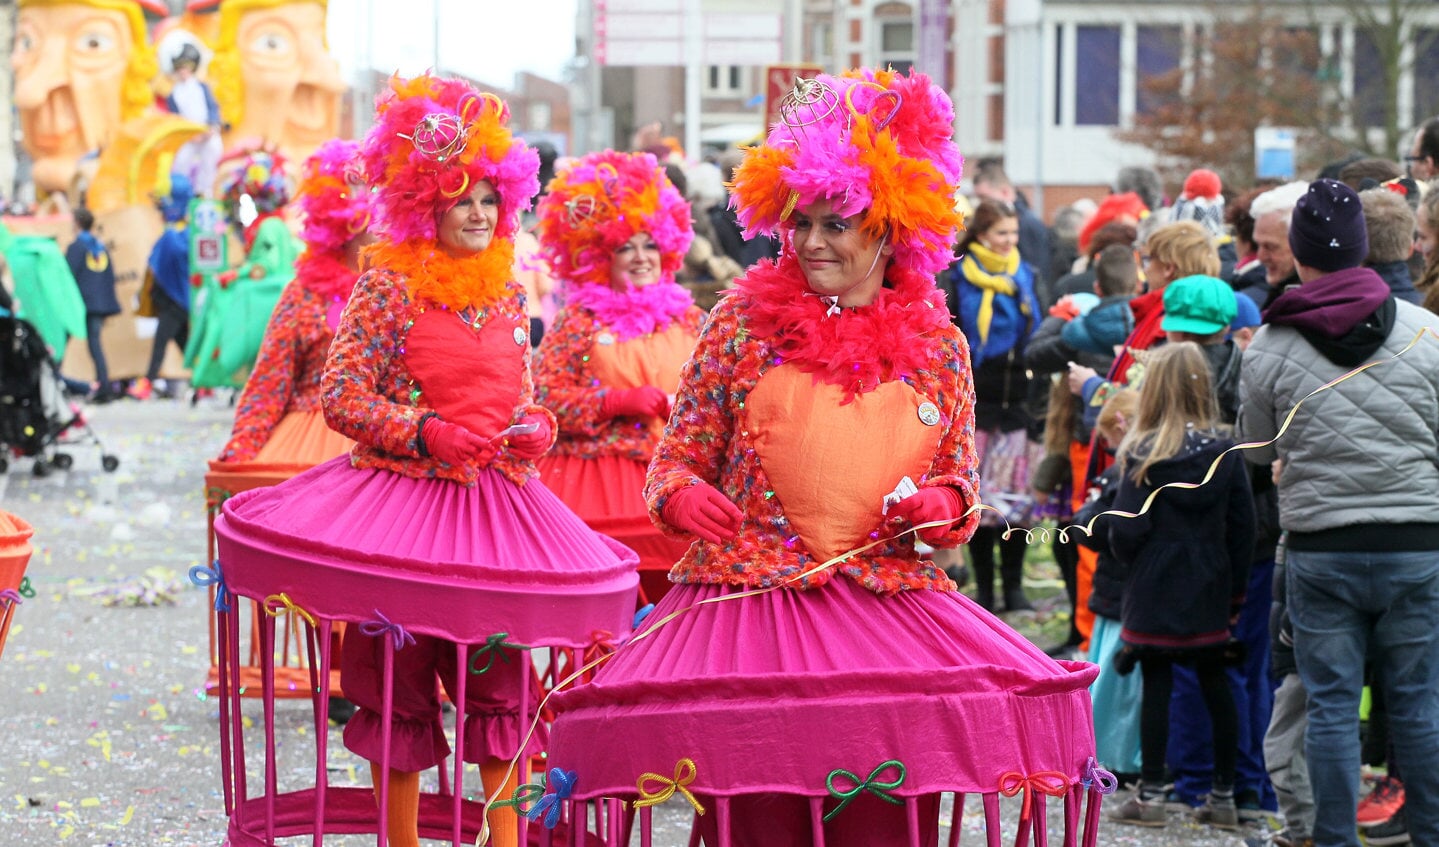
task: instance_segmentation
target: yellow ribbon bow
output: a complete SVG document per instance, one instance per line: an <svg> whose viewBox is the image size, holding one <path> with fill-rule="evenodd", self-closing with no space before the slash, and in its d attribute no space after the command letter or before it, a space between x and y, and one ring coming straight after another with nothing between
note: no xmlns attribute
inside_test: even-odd
<svg viewBox="0 0 1439 847"><path fill-rule="evenodd" d="M1069 781L1065 774L1055 771L1040 771L1027 777L1017 772L1011 771L1001 776L999 792L1009 798L1024 790L1024 795L1021 810L1021 821L1030 819L1033 802L1033 794L1037 792L1056 797L1062 797L1068 791Z"/></svg>
<svg viewBox="0 0 1439 847"><path fill-rule="evenodd" d="M302 618L312 627L318 626L315 618L308 612L294 603L287 593L281 593L267 596L263 604L268 617L277 617L287 612L291 612L297 614Z"/></svg>
<svg viewBox="0 0 1439 847"><path fill-rule="evenodd" d="M689 758L679 759L675 766L673 779L651 772L642 773L637 782L637 788L642 799L635 801L632 806L639 808L661 804L669 799L678 791L695 809L698 814L703 815L706 809L688 788L697 776L697 768L693 760ZM652 782L660 783L662 787L657 791L651 791L646 784Z"/></svg>

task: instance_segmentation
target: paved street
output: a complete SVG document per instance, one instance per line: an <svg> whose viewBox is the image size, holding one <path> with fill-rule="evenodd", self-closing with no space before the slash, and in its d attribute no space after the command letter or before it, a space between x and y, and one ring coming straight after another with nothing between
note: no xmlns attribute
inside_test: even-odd
<svg viewBox="0 0 1439 847"><path fill-rule="evenodd" d="M36 533L29 575L38 595L19 608L0 666L0 847L44 845L220 845L227 825L220 788L217 704L202 693L207 668L206 593L190 585L185 574L205 557L204 462L218 452L229 430L230 409L217 399L194 408L176 401L123 402L91 410L94 428L121 462L116 474L102 474L97 449L73 447L74 468L43 478L32 477L30 459L12 462L8 474L0 477L0 506L34 524ZM1100 832L1101 845L1233 847L1240 839L1195 826L1173 814L1166 830L1147 830L1109 825ZM367 785L369 768L346 752L332 728L331 784ZM280 744L309 745L308 708L292 701L281 706L277 720ZM684 846L684 817L675 801L666 807L656 847ZM982 845L982 813L971 798L960 843ZM281 787L306 785L313 775L304 767L280 772ZM1012 838L1016 801L1006 801L1006 840ZM374 844L374 837L350 836L326 844ZM247 705L247 718L260 719L258 701Z"/></svg>

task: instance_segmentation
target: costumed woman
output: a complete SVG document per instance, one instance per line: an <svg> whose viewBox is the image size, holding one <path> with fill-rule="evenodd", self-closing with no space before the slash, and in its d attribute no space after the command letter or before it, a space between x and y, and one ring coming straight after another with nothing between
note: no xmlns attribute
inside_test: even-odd
<svg viewBox="0 0 1439 847"><path fill-rule="evenodd" d="M1005 611L1032 610L1022 585L1027 539L1023 532L1004 533L1010 528L1024 529L1036 524L1035 505L1030 486L1031 471L1044 459L1044 443L1036 437L1044 421L1032 415L1028 404L1035 382L1025 362L1025 346L1043 318L1034 290L1032 267L1020 261L1018 216L1014 206L994 200L982 201L966 223L966 231L956 251L959 256L951 271L957 297L958 321L969 343L976 394L975 445L980 458L981 499L999 511L985 511L968 547L976 581L976 600L987 609L994 610L995 548L999 550L1001 581Z"/></svg>
<svg viewBox="0 0 1439 847"><path fill-rule="evenodd" d="M219 456L220 464L253 463L286 466L295 473L348 452L353 442L327 427L320 406L320 384L325 361L341 315L360 272L360 250L369 243L370 191L359 167L359 142L337 139L326 142L305 163L297 200L304 221L301 236L307 247L296 263L296 278L285 288L268 325L260 351L238 403L231 437Z"/></svg>
<svg viewBox="0 0 1439 847"><path fill-rule="evenodd" d="M586 155L553 179L538 209L542 254L563 284L565 304L538 349L535 371L537 400L557 416L560 431L554 448L538 463L544 482L595 530L632 548L641 556L641 603L657 601L669 587L667 573L689 544L663 536L651 521L642 494L645 474L678 387L681 369L693 351L704 316L689 292L674 280L692 237L689 206L650 154L607 151Z"/></svg>
<svg viewBox="0 0 1439 847"><path fill-rule="evenodd" d="M373 572L443 585L462 584L469 593L493 590L495 601L473 609L470 623L528 645L540 626L567 627L566 638L577 644L598 628L624 636L633 617L637 560L632 552L590 530L536 479L534 462L554 441L554 417L532 401L527 314L521 288L513 282L513 238L521 211L538 190L536 155L507 129L509 109L494 95L480 95L464 81L425 76L392 80L364 143L363 168L375 188L373 211L377 242L366 249L370 269L357 282L335 333L321 386L326 422L357 443L352 452L274 487L245 492L230 499L216 525L226 581L238 585L263 568L280 578L293 569L337 582L330 592L298 580L287 587L288 596L321 609L349 604L357 617L385 607L389 597L349 597L348 575ZM531 720L519 707L529 675L517 652L496 644L486 673L468 675L463 698L456 687L464 655L442 637L446 624L412 611L403 622L415 641L394 653L393 717L386 723L383 684L389 635L368 636L352 625L346 632L341 666L344 695L360 707L343 732L347 748L369 761L391 846L411 847L419 842L419 775L451 754L441 723L436 675L465 712L463 759L477 764L489 800L511 795L518 772L504 783L510 758L526 759L544 743L543 731L521 750ZM495 845L514 847L519 826L512 808L488 812ZM426 830L427 837L451 837L447 823Z"/></svg>
<svg viewBox="0 0 1439 847"><path fill-rule="evenodd" d="M746 234L783 234L782 256L755 264L710 313L651 464L645 493L654 521L671 537L695 542L672 570L673 586L635 637L598 670L593 682L556 696L550 763L576 775L575 798L635 798L651 773L674 776L707 812L698 819L707 845L864 844L935 844L940 791L996 792L1007 775L1054 772L1059 794L1079 780L1094 747L1087 691L1094 668L1052 660L970 600L915 550L915 533L932 546L951 547L967 542L979 518L969 353L933 279L949 262L959 219L952 203L962 160L952 141L952 102L928 77L866 70L801 82L763 146L751 148L734 176L734 197ZM839 803L825 784L849 788L844 772L874 777L901 806L861 789Z"/></svg>
<svg viewBox="0 0 1439 847"><path fill-rule="evenodd" d="M256 362L267 327L284 289L293 280L303 244L292 235L283 213L291 198L291 185L283 161L259 151L245 158L227 183L224 199L230 222L241 233L246 257L238 269L213 275L196 275L201 290L196 299L190 343L186 349L186 365L192 370L191 381L196 388L242 387ZM251 209L255 216L242 226Z"/></svg>

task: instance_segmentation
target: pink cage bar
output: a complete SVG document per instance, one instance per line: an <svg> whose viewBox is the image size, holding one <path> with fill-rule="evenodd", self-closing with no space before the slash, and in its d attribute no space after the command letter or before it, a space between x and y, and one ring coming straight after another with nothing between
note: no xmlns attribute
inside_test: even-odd
<svg viewBox="0 0 1439 847"><path fill-rule="evenodd" d="M543 693L568 680L583 663L628 635L637 582L635 574L599 585L555 586L542 593L445 575L410 572L371 563L319 561L252 537L240 542L227 536L224 514L216 520L219 554L216 581L216 667L222 780L230 847L272 846L277 838L309 835L317 846L329 835L375 833L379 847L387 844L385 812L389 777L382 780L378 805L372 788L330 786L328 711L338 664L333 636L337 626L366 626L383 638L383 750L389 751L395 652L404 649L406 632L453 641L459 669L466 667L472 648L484 647L498 632L531 649L519 651L522 676L535 682L520 689L520 715L534 720ZM464 734L466 673L460 672L454 694L454 756L438 766L438 791L420 794L420 837L464 846L476 842L486 803L465 797ZM284 746L287 773L295 769L293 743L281 745L276 734L276 702L284 696L277 681L289 678L277 656L276 639L288 632L301 640L314 748L300 752L314 769L313 786L281 792L279 754ZM535 827L521 816L521 844L604 843L589 835L583 842L569 842L566 831ZM247 688L256 675L264 719L247 732L242 711L243 699L257 695ZM262 774L250 774L245 750L259 744ZM266 611L242 625L242 609L252 604ZM530 655L542 649L549 659L539 671ZM389 774L388 751L377 765ZM473 765L468 778L479 784Z"/></svg>

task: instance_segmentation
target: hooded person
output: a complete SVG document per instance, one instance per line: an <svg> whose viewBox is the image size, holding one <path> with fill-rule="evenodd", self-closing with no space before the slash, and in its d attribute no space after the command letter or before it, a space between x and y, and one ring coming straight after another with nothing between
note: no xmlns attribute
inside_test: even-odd
<svg viewBox="0 0 1439 847"><path fill-rule="evenodd" d="M352 451L276 486L243 492L229 499L215 525L226 580L237 587L263 573L285 574L287 595L315 614L363 622L398 599L355 588L354 576L410 593L456 585L494 598L458 621L389 612L415 639L396 653L388 636L347 627L341 663L342 690L359 709L345 727L344 744L369 762L390 845L418 844L420 774L451 755L442 726L436 675L455 702L465 761L476 762L490 803L510 795L520 772L506 766L511 758L525 762L544 744L544 732L527 735L529 667L509 645L488 642L500 630L517 644L588 645L598 629L626 636L634 613L636 554L589 529L538 481L534 462L554 442L555 418L533 401L527 309L513 275L513 239L521 212L537 192L537 156L509 130L509 108L496 96L477 92L465 81L427 76L393 80L380 98L362 156L367 181L375 186L371 225L379 240L364 252L370 269L357 280L337 325L319 388L326 423L356 443ZM487 817L497 845L518 844L516 811L492 805ZM463 674L465 661L490 650L496 653L483 673ZM393 695L383 689L393 666ZM274 539L283 542L278 571Z"/></svg>
<svg viewBox="0 0 1439 847"><path fill-rule="evenodd" d="M712 812L695 818L706 844L894 844L912 831L935 843L940 791L996 794L1005 772L1054 772L1056 792L1077 782L1093 747L1088 694L1093 668L1053 661L960 593L940 569L917 555L915 535L933 547L965 544L978 522L973 390L966 339L952 323L934 277L948 265L960 221L952 200L962 172L949 97L922 74L863 69L799 82L764 144L749 149L734 178L732 200L747 234L780 234L782 255L756 264L710 312L651 463L645 493L652 518L666 535L691 544L670 575L675 584L631 641L598 669L593 682L556 696L551 764L577 774L573 799L633 798L653 772L676 772L696 806ZM829 795L849 767L900 789L903 806L861 793L841 801ZM1017 688L1033 693L1022 708L1010 698Z"/></svg>
<svg viewBox="0 0 1439 847"><path fill-rule="evenodd" d="M704 316L689 291L674 281L693 236L689 206L651 154L604 151L583 157L557 175L538 207L538 231L543 257L562 281L565 304L538 349L535 370L537 399L556 414L560 429L554 449L538 463L545 483L593 528L641 553L642 603L657 601L669 587L666 574L689 546L664 536L652 524L642 494L646 470L668 416L670 400L678 389L681 370L692 353Z"/></svg>
<svg viewBox="0 0 1439 847"><path fill-rule="evenodd" d="M143 401L151 396L162 366L167 346L173 342L184 352L189 336L189 315L191 286L187 218L189 206L193 193L188 177L178 173L171 173L168 190L159 198L158 205L165 223L164 231L153 247L147 262L146 281L143 289L149 295L149 312L157 321L151 356L145 376L131 384L129 395Z"/></svg>
<svg viewBox="0 0 1439 847"><path fill-rule="evenodd" d="M1243 358L1237 438L1257 445L1244 456L1266 469L1278 458L1282 463L1277 482L1280 526L1287 534L1285 557L1287 598L1298 672L1308 695L1306 750L1314 797L1316 844L1354 844L1360 751L1358 709L1367 661L1372 663L1388 708L1392 743L1403 777L1407 828L1414 844L1439 843L1439 776L1430 765L1439 754L1434 688L1439 682L1439 634L1432 625L1439 612L1439 374L1439 349L1425 337L1439 331L1439 317L1395 296L1382 277L1362 264L1370 246L1360 196L1341 182L1321 178L1309 184L1293 208L1287 239L1301 284L1275 296Z"/></svg>

